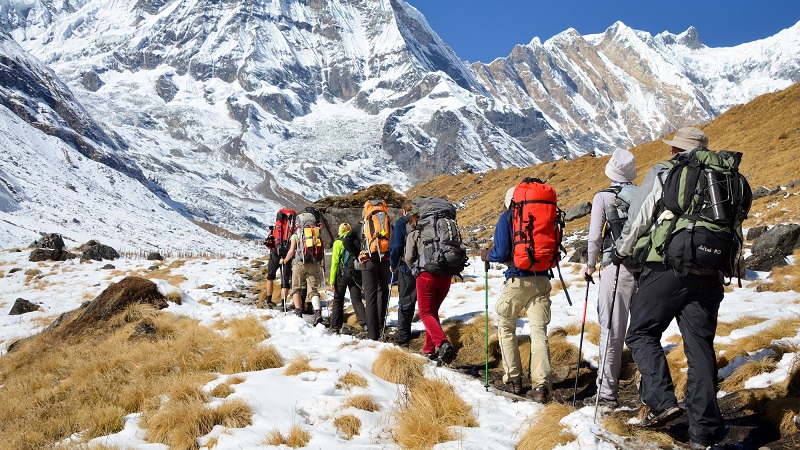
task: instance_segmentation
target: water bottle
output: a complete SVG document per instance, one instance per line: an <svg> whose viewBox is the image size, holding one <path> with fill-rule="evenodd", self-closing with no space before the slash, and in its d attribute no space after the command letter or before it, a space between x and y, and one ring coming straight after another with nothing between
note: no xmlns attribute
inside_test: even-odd
<svg viewBox="0 0 800 450"><path fill-rule="evenodd" d="M616 241L621 234L624 225L625 219L620 217L617 209L615 203L610 203L605 206L605 213L612 239Z"/></svg>
<svg viewBox="0 0 800 450"><path fill-rule="evenodd" d="M727 221L731 219L732 211L731 199L729 193L730 186L728 186L729 178L723 174L716 172L707 171L705 174L707 184L705 204L703 209L706 216L713 221Z"/></svg>

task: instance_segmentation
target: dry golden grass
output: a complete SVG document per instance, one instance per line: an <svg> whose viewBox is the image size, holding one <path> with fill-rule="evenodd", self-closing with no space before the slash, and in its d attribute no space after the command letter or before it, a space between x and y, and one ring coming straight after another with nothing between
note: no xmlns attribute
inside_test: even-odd
<svg viewBox="0 0 800 450"><path fill-rule="evenodd" d="M368 381L361 375L352 371L348 371L346 374L340 377L336 385L337 389L350 389L354 387L368 387Z"/></svg>
<svg viewBox="0 0 800 450"><path fill-rule="evenodd" d="M751 316L742 316L731 322L718 322L716 333L717 336L729 336L732 331L749 326L756 325L767 320L768 319Z"/></svg>
<svg viewBox="0 0 800 450"><path fill-rule="evenodd" d="M444 321L443 327L448 339L457 350L456 358L452 364L459 366L462 365L472 365L484 363L486 358L486 316L482 314L476 316L469 322L465 323L458 321ZM489 345L488 349L490 362L498 358L500 353L498 339L495 329L495 321L489 320Z"/></svg>
<svg viewBox="0 0 800 450"><path fill-rule="evenodd" d="M757 375L774 371L777 367L777 362L772 358L767 357L759 359L753 359L743 364L734 370L733 373L720 384L720 389L727 392L731 392L743 389L745 381Z"/></svg>
<svg viewBox="0 0 800 450"><path fill-rule="evenodd" d="M550 352L550 363L552 367L567 365L574 365L578 359L578 347L562 337L556 336L548 337Z"/></svg>
<svg viewBox="0 0 800 450"><path fill-rule="evenodd" d="M346 440L351 440L355 436L360 434L361 422L359 418L353 415L344 415L336 418L334 421L334 426L338 431L344 435Z"/></svg>
<svg viewBox="0 0 800 450"><path fill-rule="evenodd" d="M666 354L666 358L668 363L671 377L673 382L676 398L679 400L685 398L685 392L688 379L688 375L686 370L688 367L688 361L685 354L683 345L682 343L677 345Z"/></svg>
<svg viewBox="0 0 800 450"><path fill-rule="evenodd" d="M662 448L674 448L674 440L668 434L661 432L646 429L639 426L629 424L627 416L623 415L609 414L603 421L603 427L610 432L620 436L628 436L642 441L655 443Z"/></svg>
<svg viewBox="0 0 800 450"><path fill-rule="evenodd" d="M775 267L771 272L769 277L773 282L767 283L760 284L762 290L777 292L784 292L791 291L800 292L800 265L796 264L779 267ZM793 253L795 261L800 261L800 248Z"/></svg>
<svg viewBox="0 0 800 450"><path fill-rule="evenodd" d="M279 431L281 430L276 429L269 433L265 438L263 442L266 445L276 446L285 445L291 448L298 448L305 447L311 438L311 434L298 425L293 425L286 437Z"/></svg>
<svg viewBox="0 0 800 450"><path fill-rule="evenodd" d="M800 317L791 317L778 320L771 327L738 339L727 345L719 345L719 350L725 349L728 354L734 355L752 353L762 349L769 348L773 342L787 338L792 338L797 335L797 331L800 326Z"/></svg>
<svg viewBox="0 0 800 450"><path fill-rule="evenodd" d="M0 421L0 431L10 448L48 447L79 431L86 440L121 429L123 416L140 411L155 428L147 434L157 442L169 441L169 446L191 448L195 439L216 420L201 408L207 396L200 387L214 379L219 372L229 373L283 366L283 361L272 346L253 348L251 339L226 338L188 318L173 315L136 305L109 321L106 329L97 329L66 340L54 333L36 336L20 344L16 350L0 358ZM144 317L150 318L157 331L154 340L129 340L137 322ZM182 422L169 430L170 420ZM162 396L171 399L164 405L160 404ZM36 423L35 430L31 431L30 423Z"/></svg>
<svg viewBox="0 0 800 450"><path fill-rule="evenodd" d="M234 393L235 392L231 385L227 383L221 383L216 386L211 390L209 394L214 397L221 398L225 398Z"/></svg>
<svg viewBox="0 0 800 450"><path fill-rule="evenodd" d="M229 331L232 338L250 340L254 342L260 342L270 337L263 321L256 317L247 315L247 316L233 319L227 324L227 328Z"/></svg>
<svg viewBox="0 0 800 450"><path fill-rule="evenodd" d="M474 427L479 426L469 407L456 393L451 385L444 381L421 378L407 390L395 415L396 425L393 432L393 437L396 443L405 449L430 449L436 444L458 439L449 430L450 426Z"/></svg>
<svg viewBox="0 0 800 450"><path fill-rule="evenodd" d="M287 376L293 376L298 375L302 373L309 372L318 372L328 370L324 368L315 368L310 365L310 358L303 355L298 355L290 362L284 371L283 374Z"/></svg>
<svg viewBox="0 0 800 450"><path fill-rule="evenodd" d="M180 305L182 304L182 297L179 291L174 291L165 295L166 300L169 302L174 303Z"/></svg>
<svg viewBox="0 0 800 450"><path fill-rule="evenodd" d="M351 397L344 403L343 407L346 408L351 407L362 410L370 412L374 412L379 411L380 407L370 395L363 394Z"/></svg>
<svg viewBox="0 0 800 450"><path fill-rule="evenodd" d="M214 412L203 402L199 400L194 400L188 402L170 401L160 409L142 416L142 426L146 428L146 439L151 442L163 443L174 449L197 449L197 437L210 433L214 425Z"/></svg>
<svg viewBox="0 0 800 450"><path fill-rule="evenodd" d="M411 385L421 378L423 374L423 369L426 361L423 357L405 351L398 348L387 348L380 352L373 363L372 372L381 379L394 383L400 384Z"/></svg>
<svg viewBox="0 0 800 450"><path fill-rule="evenodd" d="M229 428L242 428L252 424L252 410L248 404L243 399L233 399L222 402L214 411L214 423Z"/></svg>
<svg viewBox="0 0 800 450"><path fill-rule="evenodd" d="M146 278L153 278L157 279L164 280L172 286L179 287L183 282L188 281L186 277L180 274L176 275L171 273L172 265L167 267L145 272L145 273L139 276Z"/></svg>
<svg viewBox="0 0 800 450"><path fill-rule="evenodd" d="M554 402L546 405L544 409L529 420L528 428L523 435L516 447L517 450L551 450L558 445L567 444L577 438L558 422L575 410L570 405Z"/></svg>
<svg viewBox="0 0 800 450"><path fill-rule="evenodd" d="M793 419L796 414L800 413L800 398L794 397L785 397L783 398L777 398L773 400L767 401L764 407L761 411L761 417L779 431L782 437L797 435L798 431L794 423Z"/></svg>
<svg viewBox="0 0 800 450"><path fill-rule="evenodd" d="M676 344L676 345L682 342L682 338L680 334L674 334L676 335L672 335L665 339L668 343L672 344Z"/></svg>

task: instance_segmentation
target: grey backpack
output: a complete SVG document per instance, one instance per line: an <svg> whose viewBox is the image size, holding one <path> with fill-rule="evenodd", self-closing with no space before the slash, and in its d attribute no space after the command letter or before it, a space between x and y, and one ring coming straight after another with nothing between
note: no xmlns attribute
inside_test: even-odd
<svg viewBox="0 0 800 450"><path fill-rule="evenodd" d="M456 219L456 211L454 205L441 198L419 197L413 199L414 210L418 212L416 228L420 233L420 238L422 246L417 264L419 268L430 273L440 275L456 275L465 269L468 260Z"/></svg>

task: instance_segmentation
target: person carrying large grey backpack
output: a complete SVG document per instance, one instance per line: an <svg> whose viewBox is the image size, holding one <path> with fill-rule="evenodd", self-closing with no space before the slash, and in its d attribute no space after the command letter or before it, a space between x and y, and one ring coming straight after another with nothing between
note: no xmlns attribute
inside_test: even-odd
<svg viewBox="0 0 800 450"><path fill-rule="evenodd" d="M598 312L600 327L600 356L597 380L598 390L595 396L585 399L584 404L594 406L617 407L619 375L622 363L622 352L629 316L630 304L635 285L634 275L628 267L612 265L611 260L615 239L619 238L628 215L629 206L638 189L631 183L636 177L636 168L634 155L626 149L617 149L612 155L605 168L605 174L611 181L610 187L598 192L593 199L588 238L588 256L583 275L588 282L600 263L600 274L598 304Z"/></svg>
<svg viewBox="0 0 800 450"><path fill-rule="evenodd" d="M747 216L752 202L752 193L746 180L738 170L741 153L707 150L708 138L699 128L688 127L677 130L673 139L663 139L671 148L672 158L657 164L647 175L631 205L631 214L612 254L612 262L619 265L629 259L644 263L631 304L630 324L625 342L631 350L641 375L640 398L650 411L640 424L646 427L662 426L681 416L684 412L678 405L674 386L661 342L662 335L673 319L677 320L688 361L688 378L685 397L689 437L692 449L705 449L724 436L725 429L716 394L717 367L714 346L718 312L724 293L724 276L732 276L741 257L742 223Z"/></svg>

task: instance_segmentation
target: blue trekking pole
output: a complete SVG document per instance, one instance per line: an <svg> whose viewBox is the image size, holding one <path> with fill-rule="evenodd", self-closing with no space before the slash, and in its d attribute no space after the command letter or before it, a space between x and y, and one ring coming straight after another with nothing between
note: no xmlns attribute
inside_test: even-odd
<svg viewBox="0 0 800 450"><path fill-rule="evenodd" d="M391 272L390 282L388 287L389 289L389 296L386 303L384 310L384 315L383 326L381 332L381 341L384 341L385 335L386 326L388 315L389 303L391 298L392 290L392 286L394 282L394 278L395 272Z"/></svg>

